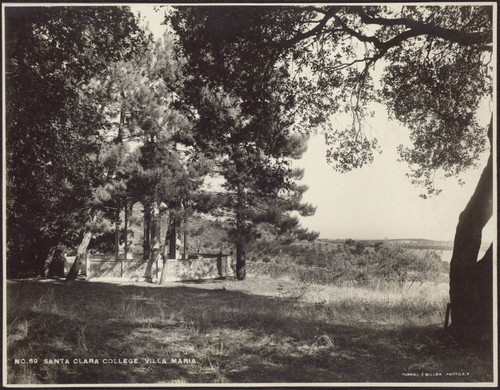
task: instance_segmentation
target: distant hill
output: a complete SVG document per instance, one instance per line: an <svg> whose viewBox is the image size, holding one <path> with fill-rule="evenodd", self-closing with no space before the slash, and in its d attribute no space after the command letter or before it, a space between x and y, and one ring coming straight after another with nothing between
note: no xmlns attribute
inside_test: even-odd
<svg viewBox="0 0 500 390"><path fill-rule="evenodd" d="M426 239L385 239L383 240L354 240L355 242L359 242L363 244L367 247L371 247L378 243L390 242L403 244L407 245L409 249L421 249L444 250L453 250L453 241L442 241ZM336 245L340 245L343 244L348 240L344 239L328 239L320 238L316 241L320 242L329 243ZM488 243L483 243L480 250L486 250L490 244Z"/></svg>

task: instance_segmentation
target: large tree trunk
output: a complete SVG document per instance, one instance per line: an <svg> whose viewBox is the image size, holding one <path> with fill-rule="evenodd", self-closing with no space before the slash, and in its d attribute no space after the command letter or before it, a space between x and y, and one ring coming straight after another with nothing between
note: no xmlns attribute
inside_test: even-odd
<svg viewBox="0 0 500 390"><path fill-rule="evenodd" d="M169 236L168 257L170 259L176 259L177 257L177 222L175 218L174 218L171 223Z"/></svg>
<svg viewBox="0 0 500 390"><path fill-rule="evenodd" d="M58 245L56 245L52 247L45 261L43 269L43 277L46 278L49 276L49 269L55 257L55 253L57 246Z"/></svg>
<svg viewBox="0 0 500 390"><path fill-rule="evenodd" d="M60 247L59 238L53 241L57 243L53 245L53 246L45 262L44 266L43 277L47 278L47 277L51 278L56 276L64 279L64 258L62 249Z"/></svg>
<svg viewBox="0 0 500 390"><path fill-rule="evenodd" d="M60 242L62 236L62 232L57 232L54 237L43 239L37 247L37 251L36 256L37 258L36 263L38 266L37 272L40 276L44 277L48 277L48 271L53 258L54 252Z"/></svg>
<svg viewBox="0 0 500 390"><path fill-rule="evenodd" d="M487 251L481 260L477 263L476 278L478 281L474 299L477 303L477 308L476 312L480 326L478 336L480 336L480 340L487 342L490 347L492 345L493 329L493 247L491 244Z"/></svg>
<svg viewBox="0 0 500 390"><path fill-rule="evenodd" d="M129 206L128 201L125 201L124 216L124 260L126 261L128 257L128 234L129 210Z"/></svg>
<svg viewBox="0 0 500 390"><path fill-rule="evenodd" d="M170 232L171 226L170 228L170 223L167 219L167 227L164 240L163 239L162 252L161 256L163 261L164 263L168 257L169 253L169 246Z"/></svg>
<svg viewBox="0 0 500 390"><path fill-rule="evenodd" d="M150 251L151 247L150 243L151 213L151 208L150 204L144 204L144 210L143 208L144 218L144 225L143 248L143 261L148 261L150 257Z"/></svg>
<svg viewBox="0 0 500 390"><path fill-rule="evenodd" d="M61 278L65 278L64 262L65 264L63 250L58 245L52 253L52 259L48 271L48 277L51 278L56 277Z"/></svg>
<svg viewBox="0 0 500 390"><path fill-rule="evenodd" d="M88 246L92 237L92 232L89 230L84 233L83 238L77 250L77 254L74 262L66 277L66 281L74 281L77 277L82 263L87 251Z"/></svg>
<svg viewBox="0 0 500 390"><path fill-rule="evenodd" d="M164 247L164 252L162 256L163 260L162 265L162 269L159 284L165 284L167 281L167 259L176 259L176 253L177 229L178 223L176 218L171 214L167 230L163 247Z"/></svg>
<svg viewBox="0 0 500 390"><path fill-rule="evenodd" d="M240 183L237 188L237 198L236 221L237 234L236 245L236 276L238 280L244 280L246 276L246 262L245 239L244 225L245 219L245 201L243 189Z"/></svg>
<svg viewBox="0 0 500 390"><path fill-rule="evenodd" d="M119 261L119 253L120 233L120 208L121 207L117 206L115 214L115 251L114 255L115 257L115 261Z"/></svg>
<svg viewBox="0 0 500 390"><path fill-rule="evenodd" d="M159 243L160 239L160 214L155 204L151 211L151 245L150 256L146 269L146 273L145 277L148 282L153 282L153 267L157 262L160 255L160 247ZM155 271L155 275L157 278L157 268Z"/></svg>
<svg viewBox="0 0 500 390"><path fill-rule="evenodd" d="M182 230L183 232L183 248L182 259L187 259L188 257L188 234L187 230L188 226L188 212L187 214L188 206L188 201L184 200L182 203L184 213Z"/></svg>
<svg viewBox="0 0 500 390"><path fill-rule="evenodd" d="M450 265L450 290L451 316L452 322L449 328L450 333L459 341L465 342L492 338L492 306L493 302L492 287L492 247L481 261L477 261L481 244L482 230L492 215L493 205L492 201L493 191L492 156L490 151L490 156L481 176L474 193L459 218L455 236L453 253ZM492 123L488 132L491 133Z"/></svg>
<svg viewBox="0 0 500 390"><path fill-rule="evenodd" d="M246 259L245 246L241 239L236 245L236 276L238 280L244 280L246 276Z"/></svg>

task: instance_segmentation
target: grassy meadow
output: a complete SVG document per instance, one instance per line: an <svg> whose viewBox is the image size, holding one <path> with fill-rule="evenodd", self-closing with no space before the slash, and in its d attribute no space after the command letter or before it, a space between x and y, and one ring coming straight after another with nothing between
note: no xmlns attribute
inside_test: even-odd
<svg viewBox="0 0 500 390"><path fill-rule="evenodd" d="M52 280L12 280L7 282L8 384L55 383L245 383L404 382L488 382L493 380L491 351L475 347L459 347L442 331L448 294L446 282L387 288L305 284L290 278L250 274L245 281L227 280L175 283L162 286L140 283L78 281L70 283Z"/></svg>

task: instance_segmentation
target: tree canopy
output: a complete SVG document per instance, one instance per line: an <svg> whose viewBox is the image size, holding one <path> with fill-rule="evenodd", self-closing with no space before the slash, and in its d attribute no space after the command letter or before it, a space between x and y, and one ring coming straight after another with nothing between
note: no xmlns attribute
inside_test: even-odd
<svg viewBox="0 0 500 390"><path fill-rule="evenodd" d="M401 158L410 164L414 183L423 185L429 195L438 192L432 180L436 171L443 170L447 176L455 175L472 166L485 148L485 128L480 126L475 115L483 98L491 99L492 11L491 6L339 6L243 7L183 7L177 9L172 21L191 67L209 80L214 80L239 97L250 94L263 87L262 81L279 71L282 76L273 86L276 94L281 96L284 108L295 111L295 125L305 132L320 128L324 133L329 149L327 158L334 168L344 172L371 162L378 143L363 131L363 125L370 115L368 103L375 100L385 103L390 115L408 126L413 146L399 149ZM353 121L347 128L333 128L330 118L340 112L349 113ZM376 72L382 72L381 77L374 77Z"/></svg>
<svg viewBox="0 0 500 390"><path fill-rule="evenodd" d="M196 192L214 159L216 169L224 176L228 192L215 207L230 210L236 215L232 232L235 240L241 243L258 235L256 224L275 225L274 233L280 235L312 237L289 213L295 209L305 216L313 212L312 206L301 204L300 199L306 188L295 183L302 173L291 169L289 162L303 154L305 137L290 133L292 118L288 117L280 95L274 92L284 74L273 71L256 84L253 94L237 97L220 83L202 83L174 49L174 39L167 33L162 40L155 42L138 25L135 16L125 7L27 7L8 10L7 61L8 81L7 106L9 269L18 275L27 272L41 273L53 249L63 244L74 248L79 241L77 260L70 275L76 277L82 256L95 233L101 238L93 243L104 249L121 211L139 201L145 207L145 258L149 258L149 238L159 217L158 210L160 204L166 205L172 221L178 221L199 208L207 208L202 203L206 197Z"/></svg>
<svg viewBox="0 0 500 390"><path fill-rule="evenodd" d="M306 187L299 186L294 182L301 176L291 168L291 160L300 158L305 149L306 137L292 133L290 120L269 84L274 80L262 80L261 88L252 93L240 96L225 90L224 85L207 78L203 74L191 73L193 69L188 57L186 69L186 82L183 89L182 98L186 105L191 107L197 117L192 135L193 145L202 153L214 159L216 172L225 179L223 186L227 192L215 198L214 207L229 213L230 234L236 246L237 270L240 279L244 279L245 247L260 235L257 225L261 222L277 227L280 234L295 232L299 234L298 219L287 215L295 209L305 216L314 213L314 207L299 202ZM307 236L305 230L299 232Z"/></svg>
<svg viewBox="0 0 500 390"><path fill-rule="evenodd" d="M86 99L82 91L91 78L106 71L108 62L128 57L142 38L131 12L122 7L47 7L19 8L6 8L8 24L6 32L6 62L7 184L8 212L7 216L9 260L21 272L41 269L51 247L66 239L74 239L75 227L88 219L88 204L92 198L92 190L102 180L97 156L100 140L99 132L105 122L99 110L99 100Z"/></svg>

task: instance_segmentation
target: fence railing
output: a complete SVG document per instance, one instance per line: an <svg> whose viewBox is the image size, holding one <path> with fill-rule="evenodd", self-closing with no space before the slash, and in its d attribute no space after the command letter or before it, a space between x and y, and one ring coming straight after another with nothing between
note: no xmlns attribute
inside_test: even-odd
<svg viewBox="0 0 500 390"><path fill-rule="evenodd" d="M104 256L92 256L87 258L86 269L86 275L87 279L105 278L116 278L139 281L149 281L155 283L159 281L162 275L162 271L166 273L164 280L169 281L194 280L207 279L234 275L234 267L231 256L218 254L210 255L205 254L196 258L180 259L169 259L164 262L160 257L153 261L145 261L141 259L116 259L112 257Z"/></svg>
<svg viewBox="0 0 500 390"><path fill-rule="evenodd" d="M119 259L117 260L113 257L107 257L102 256L98 257L88 257L87 262L86 273L87 279L100 278L121 278L140 281L138 280L154 281L158 280L158 276L161 271L159 261L145 261L138 259Z"/></svg>

